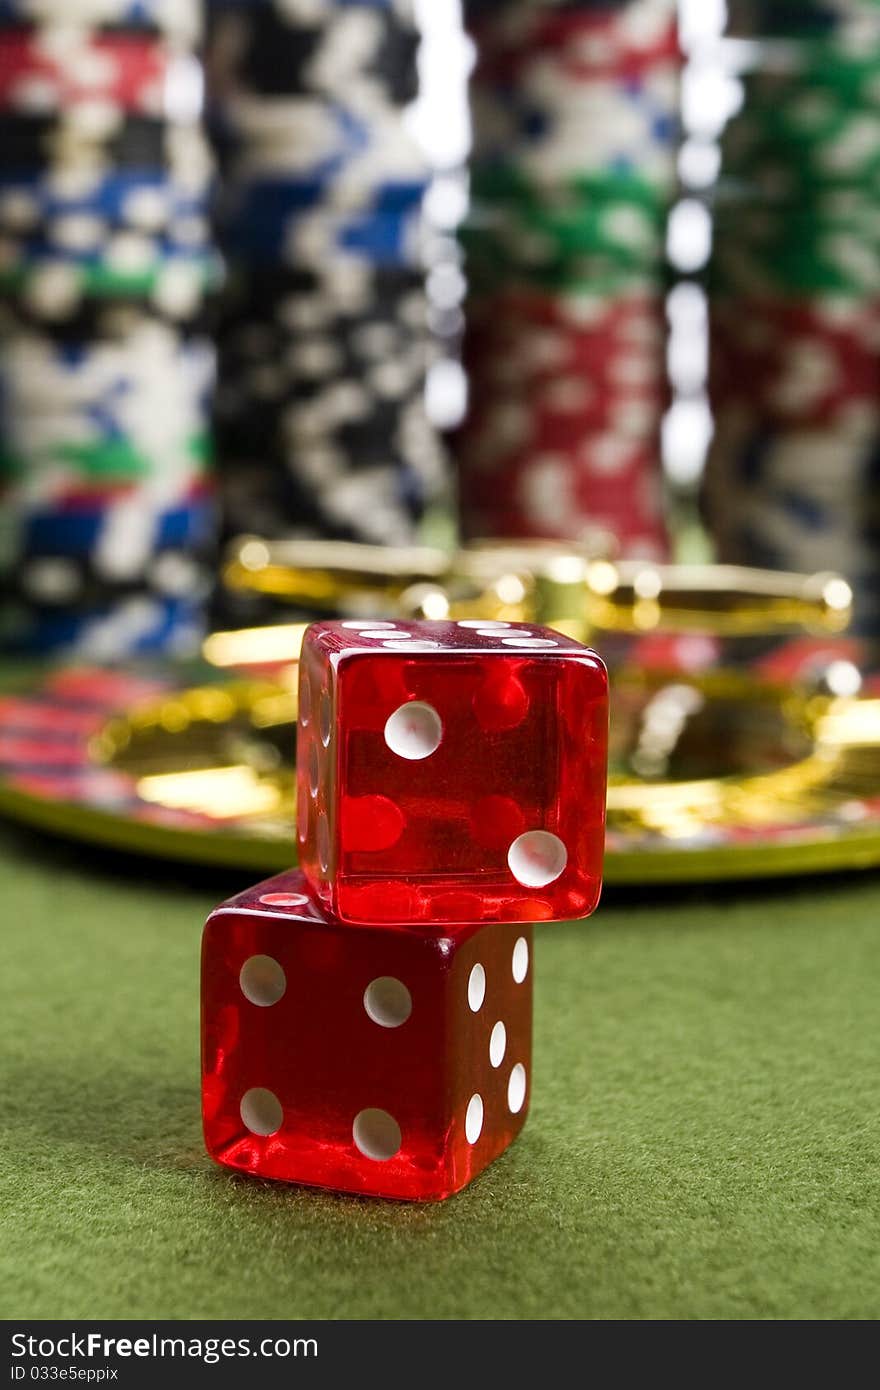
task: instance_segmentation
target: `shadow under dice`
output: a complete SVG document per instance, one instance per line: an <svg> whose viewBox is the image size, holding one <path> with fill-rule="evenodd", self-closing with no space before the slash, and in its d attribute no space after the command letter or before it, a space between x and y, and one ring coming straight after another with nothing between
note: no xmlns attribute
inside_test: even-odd
<svg viewBox="0 0 880 1390"><path fill-rule="evenodd" d="M202 957L202 1050L204 1131L209 1154L221 1164L256 1175L360 1193L413 1200L443 1198L461 1189L509 1145L525 1122L530 1087L532 1003L532 941L530 925L464 925L447 934L383 927L351 928L327 918L310 900L304 875L291 871L254 887L216 908L205 926Z"/></svg>
<svg viewBox="0 0 880 1390"><path fill-rule="evenodd" d="M298 835L301 865L321 902L342 920L355 923L561 920L589 915L599 899L603 848L607 746L607 677L601 660L584 646L547 629L500 623L361 623L349 621L314 624L307 634L301 662L298 760Z"/></svg>

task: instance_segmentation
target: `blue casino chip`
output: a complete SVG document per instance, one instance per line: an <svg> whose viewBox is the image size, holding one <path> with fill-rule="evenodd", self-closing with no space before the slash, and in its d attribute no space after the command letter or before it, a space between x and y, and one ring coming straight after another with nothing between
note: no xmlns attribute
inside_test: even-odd
<svg viewBox="0 0 880 1390"><path fill-rule="evenodd" d="M34 171L17 175L0 167L0 230L25 234L32 229L42 229L62 219L77 218L98 219L110 229L122 227L146 233L158 233L179 220L204 216L209 190L208 181L198 188L177 182L162 169L117 170L101 175L43 175Z"/></svg>
<svg viewBox="0 0 880 1390"><path fill-rule="evenodd" d="M88 510L51 508L26 512L18 524L17 552L21 561L38 555L53 556L79 556L92 554L99 545L107 520L107 505ZM144 500L144 522L150 532L150 549L152 554L177 547L200 548L210 545L216 521L216 506L212 499L202 499L150 513L149 502Z"/></svg>
<svg viewBox="0 0 880 1390"><path fill-rule="evenodd" d="M38 655L50 652L57 655L119 660L167 652L194 656L204 635L205 621L201 599L165 599L139 594L124 596L86 609L52 610L22 603L11 605L0 616L0 651L9 654Z"/></svg>
<svg viewBox="0 0 880 1390"><path fill-rule="evenodd" d="M346 254L382 266L410 266L418 263L421 222L421 201L405 213L368 212L336 215L331 211L281 212L272 196L266 200L273 213L261 219L246 214L226 221L223 230L223 246L232 257L241 256L257 264L306 265L320 264L338 254Z"/></svg>

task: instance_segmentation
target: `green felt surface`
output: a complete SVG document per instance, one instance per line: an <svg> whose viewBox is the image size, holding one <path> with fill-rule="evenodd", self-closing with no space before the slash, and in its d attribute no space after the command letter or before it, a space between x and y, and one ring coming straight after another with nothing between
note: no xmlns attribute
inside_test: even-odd
<svg viewBox="0 0 880 1390"><path fill-rule="evenodd" d="M4 1155L0 1196L0 1312L6 1317L740 1318L863 1318L880 1314L880 1185L878 1027L880 884L878 876L606 902L592 923L539 929L533 1110L526 1130L509 1152L460 1196L440 1205L410 1206L354 1199L229 1176L203 1156L199 1127L197 983L199 929L209 907L244 881L124 860L0 828L3 940L0 1015Z"/></svg>

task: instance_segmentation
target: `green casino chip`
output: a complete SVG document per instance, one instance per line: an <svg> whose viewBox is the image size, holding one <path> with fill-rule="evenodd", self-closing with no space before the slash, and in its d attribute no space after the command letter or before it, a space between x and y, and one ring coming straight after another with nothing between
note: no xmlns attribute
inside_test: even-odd
<svg viewBox="0 0 880 1390"><path fill-rule="evenodd" d="M0 448L0 476L10 481L32 478L41 469L51 470L53 482L57 486L60 471L67 483L134 483L153 478L165 471L154 453L149 453L130 440L115 439L86 444L59 443L44 445L32 455ZM193 435L182 441L178 452L168 460L168 471L190 478L209 472L212 460L212 440L208 431Z"/></svg>

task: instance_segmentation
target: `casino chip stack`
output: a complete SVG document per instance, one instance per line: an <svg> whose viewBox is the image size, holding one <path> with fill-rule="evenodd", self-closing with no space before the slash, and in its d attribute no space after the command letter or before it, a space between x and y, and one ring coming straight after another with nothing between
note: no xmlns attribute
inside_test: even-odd
<svg viewBox="0 0 880 1390"><path fill-rule="evenodd" d="M148 652L194 650L202 630L215 528L207 444L214 352L202 326L204 302L218 275L206 217L210 164L199 128L200 74L192 49L198 38L198 0L0 0L0 562L4 599L0 612L0 646L7 651L55 652L110 660Z"/></svg>
<svg viewBox="0 0 880 1390"><path fill-rule="evenodd" d="M744 75L744 104L727 129L715 214L715 243L711 272L711 398L717 424L705 484L705 511L722 559L792 570L840 569L853 581L857 620L862 632L880 634L880 113L880 5L849 0L766 4L739 2L730 8L736 33L763 36L758 63Z"/></svg>
<svg viewBox="0 0 880 1390"><path fill-rule="evenodd" d="M217 227L230 272L221 320L217 432L226 532L327 537L390 544L411 541L438 463L437 447L425 413L424 390L428 342L422 251L422 203L429 176L424 157L408 132L404 110L416 95L418 34L409 0L217 0L210 14L207 63L212 129L224 174Z"/></svg>
<svg viewBox="0 0 880 1390"><path fill-rule="evenodd" d="M623 554L662 558L668 549L661 494L659 425L667 402L665 354L665 233L668 207L676 185L680 59L674 0L632 0L628 3L570 4L523 0L465 7L478 53L472 88L473 133L472 208L463 232L470 289L465 347L471 404L457 442L463 526L469 536L538 535L576 539L599 526L613 533Z"/></svg>

